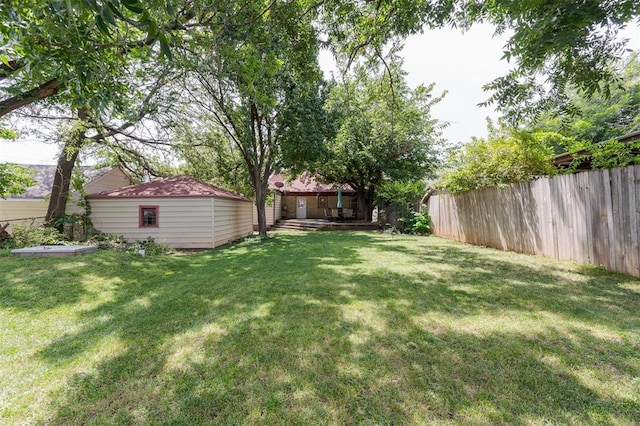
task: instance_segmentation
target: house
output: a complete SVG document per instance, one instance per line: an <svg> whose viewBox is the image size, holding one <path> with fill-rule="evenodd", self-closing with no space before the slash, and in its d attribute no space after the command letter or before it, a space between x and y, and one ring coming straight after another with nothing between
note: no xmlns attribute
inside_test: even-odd
<svg viewBox="0 0 640 426"><path fill-rule="evenodd" d="M351 211L355 217L360 219L364 218L363 209L359 208L355 191L348 185L339 186L319 183L309 173L305 173L289 183L282 175L273 175L269 180L269 189L281 194L282 218L313 219L326 218L330 209L336 209L338 201L338 190L340 190L343 209Z"/></svg>
<svg viewBox="0 0 640 426"><path fill-rule="evenodd" d="M22 194L9 196L5 199L0 199L0 223L9 223L9 229L13 226L28 226L37 225L43 222L48 208L48 197L50 196L57 167L56 165L21 165L34 171L33 178L35 183ZM120 168L109 168L95 169L91 167L79 167L85 179L84 192L89 193L102 191L132 184L129 178ZM68 213L77 213L81 212L80 208L75 204L80 196L72 191L67 207Z"/></svg>
<svg viewBox="0 0 640 426"><path fill-rule="evenodd" d="M151 236L156 242L178 248L213 248L252 234L252 202L244 197L199 181L187 176L174 176L136 185L94 193L87 196L91 209L91 219L94 227L102 232L120 235L129 240L143 240Z"/></svg>
<svg viewBox="0 0 640 426"><path fill-rule="evenodd" d="M554 165L560 169L567 169L572 168L576 173L593 169L589 150L584 149L576 152L568 152L557 155L554 158ZM640 141L640 132L635 132L617 138L618 141L627 145L631 143ZM630 153L634 155L640 155L640 150L636 149L631 149ZM599 143L602 144L606 142L606 141Z"/></svg>

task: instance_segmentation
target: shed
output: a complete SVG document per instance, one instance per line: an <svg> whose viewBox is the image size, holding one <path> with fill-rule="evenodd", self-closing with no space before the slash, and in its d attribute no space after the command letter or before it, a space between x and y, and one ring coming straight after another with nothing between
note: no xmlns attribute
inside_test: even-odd
<svg viewBox="0 0 640 426"><path fill-rule="evenodd" d="M587 149L571 152L567 152L554 156L554 165L560 169L571 169L576 173L590 170L592 169L591 156L592 153ZM629 144L633 143L637 144L640 140L640 131L632 133L615 138L618 141L630 147L628 153L634 156L640 156L640 150ZM608 141L601 141L597 145L605 144Z"/></svg>
<svg viewBox="0 0 640 426"><path fill-rule="evenodd" d="M19 195L12 195L0 200L0 223L8 222L11 227L16 225L23 226L33 225L42 223L46 214L48 205L47 197L50 196L57 167L56 165L20 165L32 170L35 184ZM85 178L84 193L89 193L103 191L120 187L131 184L129 177L119 168L107 168L97 169L87 166L78 168ZM76 205L79 195L71 191L67 207L67 213L78 213L82 210Z"/></svg>
<svg viewBox="0 0 640 426"><path fill-rule="evenodd" d="M252 234L252 202L244 197L186 176L176 176L87 195L91 208L91 219L95 228L103 232L120 235L129 241L142 240L152 236L156 242L178 248L213 248Z"/></svg>

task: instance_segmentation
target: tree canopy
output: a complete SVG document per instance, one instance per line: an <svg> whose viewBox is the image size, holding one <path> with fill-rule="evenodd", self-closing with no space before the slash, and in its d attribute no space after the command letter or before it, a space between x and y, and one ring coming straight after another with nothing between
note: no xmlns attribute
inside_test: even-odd
<svg viewBox="0 0 640 426"><path fill-rule="evenodd" d="M357 66L351 76L341 84L335 85L329 97L327 108L330 116L335 117L337 130L335 136L326 140L325 152L310 168L327 182L349 184L364 201L366 217L370 220L377 189L386 180L392 179L405 180L419 180L432 171L435 164L435 147L439 141L442 123L431 117L431 107L442 98L432 95L433 85L412 89L406 84L400 61L393 61L387 67L369 68L364 65Z"/></svg>
<svg viewBox="0 0 640 426"><path fill-rule="evenodd" d="M610 96L606 97L601 93L588 97L574 89L566 93L574 106L568 115L547 114L529 125L529 128L553 131L582 142L597 143L628 134L640 130L640 62L638 53L633 53L618 63L614 74L620 83L610 91ZM557 149L562 152L572 148L564 146Z"/></svg>
<svg viewBox="0 0 640 426"><path fill-rule="evenodd" d="M24 167L11 163L0 163L0 199L10 195L20 195L29 187L36 183L32 178L33 171Z"/></svg>
<svg viewBox="0 0 640 426"><path fill-rule="evenodd" d="M488 101L515 118L540 112L544 108L559 104L562 108L570 102L564 92L569 83L585 94L608 93L615 77L609 65L624 52L625 44L617 35L620 30L640 18L640 3L634 0L526 1L496 0L439 0L355 2L344 0L317 1L298 1L294 9L300 18L311 19L324 35L326 43L336 52L343 52L351 59L364 52L379 54L387 42L430 28L450 26L466 28L478 22L488 22L495 26L498 33L513 32L505 48L505 58L515 65L511 72L486 86L494 93ZM163 54L169 58L175 48L191 37L192 32L203 30L222 36L239 16L254 18L264 15L276 4L263 1L229 2L158 0L143 3L139 0L69 0L65 1L26 0L0 3L2 44L0 48L0 77L3 81L0 116L37 100L66 95L73 103L80 99L93 105L99 105L121 86L117 73L126 59L142 54ZM245 10L260 10L259 14L247 15ZM250 27L253 21L247 20L243 24Z"/></svg>

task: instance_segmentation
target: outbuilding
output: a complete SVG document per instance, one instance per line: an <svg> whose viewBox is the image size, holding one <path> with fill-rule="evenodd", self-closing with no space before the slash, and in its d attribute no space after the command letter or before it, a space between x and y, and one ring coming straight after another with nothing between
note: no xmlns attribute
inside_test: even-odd
<svg viewBox="0 0 640 426"><path fill-rule="evenodd" d="M91 219L94 227L102 232L120 235L130 241L143 240L151 236L156 242L178 248L213 248L239 239L252 234L252 201L239 195L199 181L187 176L175 176L156 180L149 182L87 195L91 208Z"/></svg>

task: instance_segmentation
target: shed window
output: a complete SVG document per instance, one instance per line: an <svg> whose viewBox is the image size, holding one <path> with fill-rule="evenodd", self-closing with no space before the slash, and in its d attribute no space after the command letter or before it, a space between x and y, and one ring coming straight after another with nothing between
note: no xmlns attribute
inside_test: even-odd
<svg viewBox="0 0 640 426"><path fill-rule="evenodd" d="M158 206L139 206L139 227L158 227Z"/></svg>

